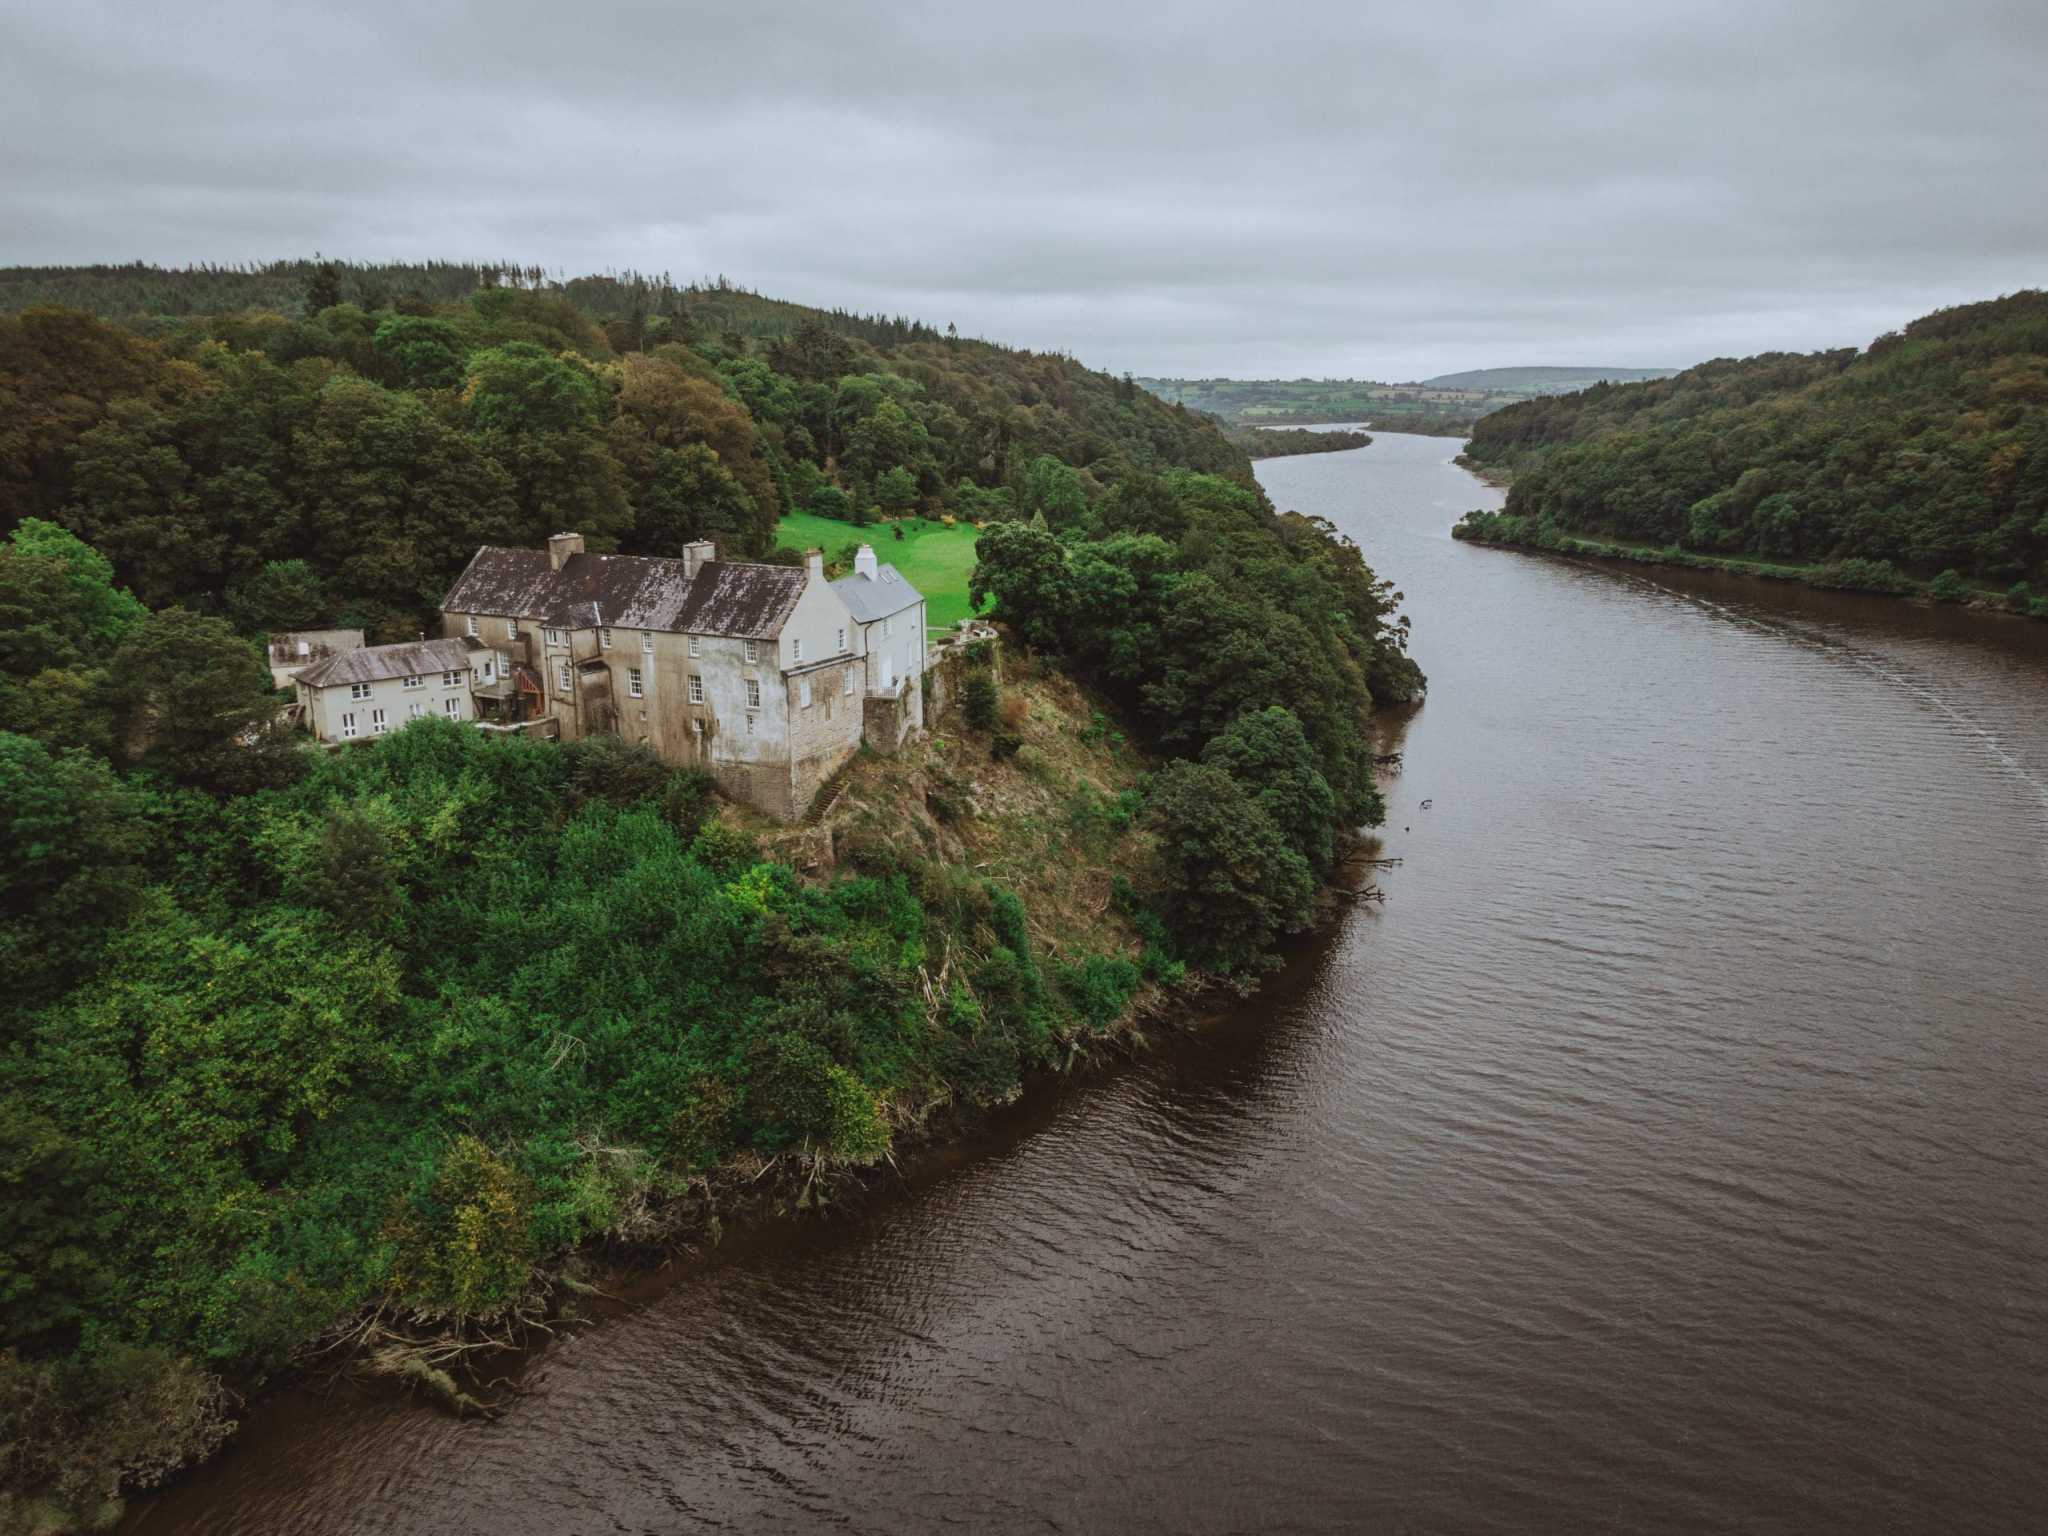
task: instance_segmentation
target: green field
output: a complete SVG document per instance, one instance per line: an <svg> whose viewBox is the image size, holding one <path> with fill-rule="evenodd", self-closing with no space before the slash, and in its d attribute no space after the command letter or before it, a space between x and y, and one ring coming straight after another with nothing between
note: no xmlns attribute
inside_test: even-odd
<svg viewBox="0 0 2048 1536"><path fill-rule="evenodd" d="M970 615L967 594L978 530L965 524L949 528L935 521L913 518L861 527L805 513L786 514L777 524L777 542L796 549L822 548L831 560L849 543L871 542L881 562L893 564L926 599L928 626L943 629ZM894 537L900 527L903 539Z"/></svg>

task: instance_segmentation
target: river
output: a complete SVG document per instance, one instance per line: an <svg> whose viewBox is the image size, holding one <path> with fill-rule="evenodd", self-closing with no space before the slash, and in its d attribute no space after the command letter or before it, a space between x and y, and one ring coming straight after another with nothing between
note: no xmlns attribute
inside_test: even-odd
<svg viewBox="0 0 2048 1536"><path fill-rule="evenodd" d="M1369 449L1261 464L1276 503L1328 517L1404 590L1431 697L1389 740L1406 758L1389 791L1384 908L1359 907L1250 1006L1134 1065L1045 1094L894 1198L758 1240L543 1355L502 1420L467 1424L375 1394L299 1390L259 1404L238 1448L129 1517L139 1532L854 1532L2015 1531L2048 1523L2048 627L1709 576L1575 565L1450 541L1456 515L1500 499L1449 463L1454 441L1381 434Z"/></svg>

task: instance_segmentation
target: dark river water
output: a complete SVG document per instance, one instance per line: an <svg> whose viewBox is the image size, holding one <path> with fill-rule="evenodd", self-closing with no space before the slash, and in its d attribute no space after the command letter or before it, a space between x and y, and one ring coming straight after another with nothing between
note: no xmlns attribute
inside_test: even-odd
<svg viewBox="0 0 2048 1536"><path fill-rule="evenodd" d="M2048 628L1709 577L1586 567L1451 542L1456 514L1499 499L1449 463L1454 441L1387 435L1360 452L1269 461L1260 474L1278 504L1328 516L1405 590L1431 698L1397 737L1406 765L1390 786L1385 909L1359 908L1253 1004L1139 1063L1044 1095L976 1147L861 1212L770 1234L544 1356L501 1421L466 1424L380 1396L288 1394L260 1406L236 1450L130 1518L141 1532L558 1532L2013 1531L2048 1529Z"/></svg>

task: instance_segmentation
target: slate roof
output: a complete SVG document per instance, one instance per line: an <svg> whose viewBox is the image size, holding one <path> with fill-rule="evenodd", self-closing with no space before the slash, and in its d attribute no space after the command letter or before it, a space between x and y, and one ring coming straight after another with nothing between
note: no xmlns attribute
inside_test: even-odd
<svg viewBox="0 0 2048 1536"><path fill-rule="evenodd" d="M475 641L459 638L365 647L339 653L299 671L296 681L309 686L321 687L469 669L471 652L481 648Z"/></svg>
<svg viewBox="0 0 2048 1536"><path fill-rule="evenodd" d="M778 634L801 596L807 577L805 569L715 560L702 564L693 580L681 559L601 554L575 554L553 571L546 550L482 547L443 600L443 611L514 617L560 628L616 627L763 639Z"/></svg>
<svg viewBox="0 0 2048 1536"><path fill-rule="evenodd" d="M856 573L831 582L832 589L843 600L858 622L867 623L891 616L923 601L922 594L903 577L892 564L879 565L875 578Z"/></svg>

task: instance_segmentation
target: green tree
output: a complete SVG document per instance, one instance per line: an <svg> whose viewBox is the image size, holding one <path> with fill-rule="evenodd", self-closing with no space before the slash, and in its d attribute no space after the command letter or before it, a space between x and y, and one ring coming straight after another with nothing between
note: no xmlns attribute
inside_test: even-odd
<svg viewBox="0 0 2048 1536"><path fill-rule="evenodd" d="M1064 549L1051 535L1026 524L1008 523L984 528L976 543L976 564L970 576L969 601L978 609L986 598L994 598L993 617L1011 626L1027 645L1051 651L1060 651L1075 604L1075 586Z"/></svg>
<svg viewBox="0 0 2048 1536"><path fill-rule="evenodd" d="M1310 866L1241 783L1218 766L1181 760L1170 763L1152 779L1145 815L1157 838L1153 884L1169 925L1191 952L1230 968L1252 964L1282 935L1305 929L1313 915L1315 883Z"/></svg>
<svg viewBox="0 0 2048 1536"><path fill-rule="evenodd" d="M464 348L460 332L447 320L396 314L380 322L374 333L373 345L378 355L386 361L397 381L414 389L439 389L459 386L465 377Z"/></svg>
<svg viewBox="0 0 2048 1536"><path fill-rule="evenodd" d="M323 585L309 561L298 559L267 562L256 574L228 591L229 616L247 633L266 633L320 626L330 615Z"/></svg>
<svg viewBox="0 0 2048 1536"><path fill-rule="evenodd" d="M1025 474L1018 504L1024 515L1034 520L1042 517L1045 526L1056 532L1080 524L1087 516L1087 502L1080 478L1068 465L1049 455L1039 455L1031 463Z"/></svg>
<svg viewBox="0 0 2048 1536"><path fill-rule="evenodd" d="M1297 718L1284 708L1273 706L1236 717L1203 749L1201 762L1227 771L1247 791L1294 848L1317 870L1327 870L1332 859L1332 831L1336 816L1336 800L1326 779L1317 767L1314 752Z"/></svg>
<svg viewBox="0 0 2048 1536"><path fill-rule="evenodd" d="M906 467L899 465L888 470L877 479L875 486L875 501L884 513L899 515L912 510L918 501L918 488L916 476Z"/></svg>
<svg viewBox="0 0 2048 1536"><path fill-rule="evenodd" d="M128 761L157 767L182 782L230 792L244 792L289 778L300 765L299 752L278 721L280 704L261 656L222 621L176 608L152 615L134 628L111 660L109 685L115 713L117 751Z"/></svg>

